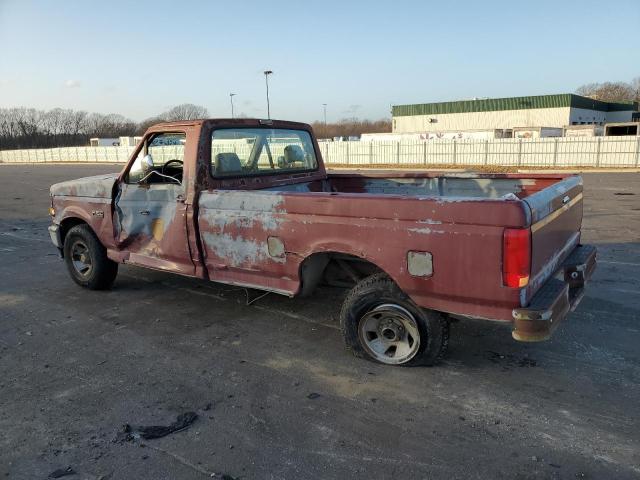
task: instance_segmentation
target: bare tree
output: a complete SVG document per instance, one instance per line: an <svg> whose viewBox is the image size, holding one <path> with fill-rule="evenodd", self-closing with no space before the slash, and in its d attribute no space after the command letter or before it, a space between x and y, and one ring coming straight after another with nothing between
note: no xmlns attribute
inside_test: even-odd
<svg viewBox="0 0 640 480"><path fill-rule="evenodd" d="M387 133L392 131L391 120L387 119L383 119L375 121L366 120L362 120L355 118L347 118L334 123L327 123L325 126L324 122L317 121L312 124L314 131L319 138L329 138L345 136L358 136L364 133Z"/></svg>
<svg viewBox="0 0 640 480"><path fill-rule="evenodd" d="M631 86L634 92L634 98L633 100L640 103L640 76L634 78L631 82Z"/></svg>
<svg viewBox="0 0 640 480"><path fill-rule="evenodd" d="M114 137L134 134L136 126L134 122L120 115L114 114L109 115L95 114L90 115L86 112L57 108L47 111L18 107L20 108L0 108L0 148L30 148L86 145L91 136Z"/></svg>
<svg viewBox="0 0 640 480"><path fill-rule="evenodd" d="M193 120L205 118L209 117L209 111L204 107L186 103L175 106L166 112L160 115L165 121L186 120Z"/></svg>
<svg viewBox="0 0 640 480"><path fill-rule="evenodd" d="M148 128L156 124L161 123L166 120L160 116L154 116L156 117L151 117L144 120L138 124L135 131L136 135L143 135Z"/></svg>
<svg viewBox="0 0 640 480"><path fill-rule="evenodd" d="M192 120L207 118L209 117L209 111L204 107L187 103L172 107L167 111L155 116L148 118L137 124L136 135L143 135L148 128L156 124L169 121Z"/></svg>
<svg viewBox="0 0 640 480"><path fill-rule="evenodd" d="M592 83L581 86L576 91L577 94L592 98L598 100L607 102L632 101L636 98L637 91L630 83L622 82L605 82L603 83Z"/></svg>

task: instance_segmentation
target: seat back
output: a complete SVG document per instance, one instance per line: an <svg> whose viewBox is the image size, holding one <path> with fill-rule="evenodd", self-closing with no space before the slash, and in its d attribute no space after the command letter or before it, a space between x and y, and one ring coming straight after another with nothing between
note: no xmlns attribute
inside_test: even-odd
<svg viewBox="0 0 640 480"><path fill-rule="evenodd" d="M216 154L214 162L215 174L223 174L238 173L242 172L242 167L241 162L237 154L232 152L225 152Z"/></svg>
<svg viewBox="0 0 640 480"><path fill-rule="evenodd" d="M292 145L287 145L284 149L284 159L286 164L291 164L295 162L300 162L304 161L305 157L303 149L300 145L290 144Z"/></svg>

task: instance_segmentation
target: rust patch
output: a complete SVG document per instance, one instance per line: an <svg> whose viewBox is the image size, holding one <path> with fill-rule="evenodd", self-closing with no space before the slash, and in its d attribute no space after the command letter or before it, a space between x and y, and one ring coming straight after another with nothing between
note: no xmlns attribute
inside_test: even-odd
<svg viewBox="0 0 640 480"><path fill-rule="evenodd" d="M156 241L158 241L162 240L164 233L164 223L163 219L159 218L155 218L154 220L153 218L151 225L151 229L153 237Z"/></svg>

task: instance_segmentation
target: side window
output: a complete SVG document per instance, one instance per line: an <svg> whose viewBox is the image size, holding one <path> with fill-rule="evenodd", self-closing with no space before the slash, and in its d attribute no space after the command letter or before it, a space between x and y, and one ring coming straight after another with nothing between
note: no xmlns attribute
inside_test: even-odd
<svg viewBox="0 0 640 480"><path fill-rule="evenodd" d="M145 144L138 154L128 174L127 183L182 183L182 177L186 136L184 133L160 133L145 140Z"/></svg>
<svg viewBox="0 0 640 480"><path fill-rule="evenodd" d="M304 130L277 129L263 128L229 128L212 131L211 148L211 174L218 177L246 176L276 174L313 170L317 168L317 162L312 140L310 134Z"/></svg>

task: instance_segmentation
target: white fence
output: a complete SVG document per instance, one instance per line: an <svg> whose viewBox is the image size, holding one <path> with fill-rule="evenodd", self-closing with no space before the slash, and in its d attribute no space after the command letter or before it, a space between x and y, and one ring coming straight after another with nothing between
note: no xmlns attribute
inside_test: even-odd
<svg viewBox="0 0 640 480"><path fill-rule="evenodd" d="M322 142L319 147L327 165L351 165L356 166L379 165L405 165L414 166L445 165L481 165L537 167L640 167L640 137L599 137L583 138L562 137L534 139L459 140L439 140L417 141L412 140L373 142ZM0 151L0 163L39 163L72 162L119 163L127 161L135 147L69 147L65 148L14 150Z"/></svg>
<svg viewBox="0 0 640 480"><path fill-rule="evenodd" d="M324 142L320 145L323 156L328 164L365 165L471 165L559 167L638 167L640 163L640 137L604 137L582 138L560 137L539 139L451 140L364 142Z"/></svg>
<svg viewBox="0 0 640 480"><path fill-rule="evenodd" d="M86 162L117 163L126 162L136 147L126 147L100 146L98 147L66 147L60 148L38 149L6 150L0 152L0 163L47 163L70 162Z"/></svg>

